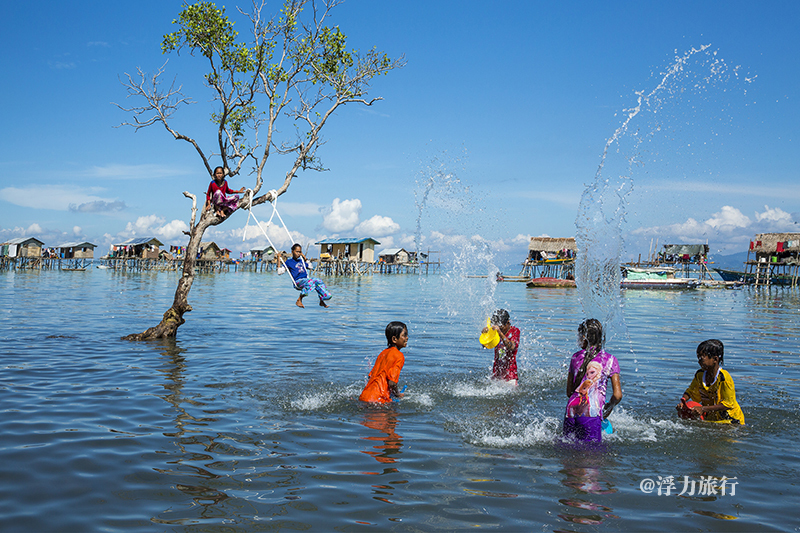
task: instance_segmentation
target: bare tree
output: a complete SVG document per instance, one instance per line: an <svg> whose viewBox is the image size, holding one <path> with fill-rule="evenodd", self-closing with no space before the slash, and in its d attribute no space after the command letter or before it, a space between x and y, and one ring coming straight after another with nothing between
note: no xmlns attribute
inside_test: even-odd
<svg viewBox="0 0 800 533"><path fill-rule="evenodd" d="M124 82L129 98L143 102L139 106L119 108L132 114L132 121L121 124L138 129L160 124L176 139L185 141L193 146L210 177L212 173L211 157L220 157L226 176L238 175L246 164L256 177L252 194L240 198L239 207L272 201L287 191L298 170L324 170L315 152L321 144L320 132L334 112L341 106L351 103L371 105L380 98L367 99L369 84L374 77L403 66L405 58L392 59L374 48L364 53L346 50L346 37L338 28L325 25L330 12L342 0L327 0L320 3L307 0L286 0L280 12L271 18L264 18L264 2L253 4L251 12L238 11L249 21L247 42L241 42L224 10L207 1L185 6L174 22L180 29L165 36L161 46L164 53L187 51L207 62L205 84L212 91L218 107L211 117L217 133L213 151L206 151L196 140L173 127L170 120L179 107L192 103L174 83L165 89L161 82L166 64L151 76L138 69L137 76L126 75ZM225 222L213 210L203 209L197 218L197 199L192 193L183 192L192 202L192 216L182 275L177 286L173 303L158 324L141 333L128 335L123 339L134 340L174 337L185 320L184 314L192 310L187 298L193 283L197 252L206 228ZM289 167L276 189L261 193L266 162L272 154L285 156ZM292 126L293 136L279 138L278 122Z"/></svg>

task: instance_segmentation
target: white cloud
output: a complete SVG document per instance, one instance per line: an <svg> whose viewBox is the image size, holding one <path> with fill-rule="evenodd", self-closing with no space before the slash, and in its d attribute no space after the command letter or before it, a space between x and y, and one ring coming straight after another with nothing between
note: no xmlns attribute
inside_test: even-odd
<svg viewBox="0 0 800 533"><path fill-rule="evenodd" d="M762 213L755 212L756 221L769 223L781 227L789 228L795 225L795 223L791 214L784 211L779 208L771 208L767 205L764 205L765 211Z"/></svg>
<svg viewBox="0 0 800 533"><path fill-rule="evenodd" d="M731 206L723 206L719 211L713 214L704 222L689 217L685 222L637 229L631 232L634 235L660 238L664 242L668 240L686 243L698 243L708 241L712 248L731 252L742 251L742 244L748 242L756 233L783 232L799 232L800 227L792 215L778 208L766 207L763 213L756 212L754 220L744 214L738 209Z"/></svg>
<svg viewBox="0 0 800 533"><path fill-rule="evenodd" d="M188 224L181 220L174 220L167 222L163 218L154 214L140 217L135 222L127 224L125 229L117 235L117 239L122 240L137 237L141 237L154 236L163 241L170 241L182 236L184 231L189 231ZM165 242L165 245L170 243Z"/></svg>
<svg viewBox="0 0 800 533"><path fill-rule="evenodd" d="M518 245L527 245L529 244L532 237L531 235L527 235L519 234L512 239L512 243Z"/></svg>
<svg viewBox="0 0 800 533"><path fill-rule="evenodd" d="M359 224L359 217L362 207L361 201L358 199L346 200L342 201L338 198L335 198L323 217L323 227L327 230L333 232L344 232L353 230Z"/></svg>
<svg viewBox="0 0 800 533"><path fill-rule="evenodd" d="M79 226L74 226L72 231L74 236L80 236L82 233L82 228Z"/></svg>
<svg viewBox="0 0 800 533"><path fill-rule="evenodd" d="M53 247L68 241L74 241L76 236L65 232L46 228L37 223L33 223L24 228L19 226L9 229L4 229L0 230L0 243L13 238L26 237L33 237L42 241L45 247Z"/></svg>
<svg viewBox="0 0 800 533"><path fill-rule="evenodd" d="M397 232L400 230L400 225L395 222L389 217L375 215L369 219L360 223L355 228L356 234L360 236L367 236L377 238L382 238Z"/></svg>
<svg viewBox="0 0 800 533"><path fill-rule="evenodd" d="M389 249L391 248L400 247L402 246L396 246L394 237L390 236L380 238L380 246L379 250Z"/></svg>
<svg viewBox="0 0 800 533"><path fill-rule="evenodd" d="M258 225L250 223L245 227L234 229L229 232L225 235L220 235L220 239L235 238L237 248L245 248L250 249L266 247L271 242L277 248L283 250L288 250L294 242L300 243L305 247L312 239L299 232L289 230L289 234L282 226L274 224L269 224L260 221ZM242 236L245 235L244 242ZM229 244L228 248L233 248Z"/></svg>
<svg viewBox="0 0 800 533"><path fill-rule="evenodd" d="M417 245L417 239L416 235L404 234L399 237L399 242L400 246L407 250L415 250ZM420 234L420 247L424 246L427 240L426 236Z"/></svg>
<svg viewBox="0 0 800 533"><path fill-rule="evenodd" d="M8 187L0 190L0 198L10 203L23 207L64 211L71 210L81 210L77 208L84 205L110 205L115 206L115 210L119 210L119 204L125 205L112 198L105 198L95 195L102 190L97 188L83 189L74 186L52 185L32 185L24 188Z"/></svg>
<svg viewBox="0 0 800 533"><path fill-rule="evenodd" d="M713 215L705 223L712 228L723 230L748 227L752 223L749 218L736 208L729 206L723 206L719 212Z"/></svg>

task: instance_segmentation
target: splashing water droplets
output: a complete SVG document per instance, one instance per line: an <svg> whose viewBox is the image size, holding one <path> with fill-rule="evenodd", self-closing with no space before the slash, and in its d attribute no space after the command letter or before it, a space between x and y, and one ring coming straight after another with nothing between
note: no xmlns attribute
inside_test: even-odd
<svg viewBox="0 0 800 533"><path fill-rule="evenodd" d="M620 295L621 266L624 249L623 227L626 222L628 197L634 190L634 171L643 168L647 157L652 157L654 162L668 159L657 152L671 150L670 143L677 143L675 155L694 159L698 149L706 144L704 139L692 138L696 123L708 103L700 96L711 87L723 84L731 79L731 74L738 79L738 68L731 69L707 44L680 55L676 50L673 63L656 77L656 86L651 90L635 91L636 105L622 109L623 122L606 141L593 182L587 185L582 195L576 219L576 239L578 250L576 261L576 275L580 301L586 317L595 317L602 321L611 335L625 332ZM644 143L651 143L657 135L665 138L664 146L651 146L644 151ZM633 128L634 121L641 122L645 114L653 121Z"/></svg>

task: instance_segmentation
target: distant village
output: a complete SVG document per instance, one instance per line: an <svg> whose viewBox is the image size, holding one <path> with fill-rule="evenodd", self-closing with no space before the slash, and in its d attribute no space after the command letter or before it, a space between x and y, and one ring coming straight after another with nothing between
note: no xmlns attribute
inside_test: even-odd
<svg viewBox="0 0 800 533"><path fill-rule="evenodd" d="M13 239L0 244L0 269L17 269L54 268L64 270L83 270L92 266L103 269L126 270L179 270L185 258L186 247L173 245L167 249L161 241L153 237L134 238L111 245L109 252L101 257L95 257L96 244L88 242L69 242L50 247L35 237ZM310 259L316 270L326 274L339 275L378 273L437 273L441 262L428 260L431 256L438 257L438 252L432 251L423 252L408 251L402 248L387 248L376 253L375 246L381 243L371 237L355 239L341 238L323 240L314 244L319 247L319 258ZM241 253L239 258L232 257L232 251L211 241L201 243L197 258L197 268L201 271L245 270L266 271L273 270L277 267L279 255L285 260L290 256L289 252L276 250L271 246L251 250L247 253Z"/></svg>
<svg viewBox="0 0 800 533"><path fill-rule="evenodd" d="M739 271L714 267L709 258L709 244L664 244L661 249L650 250L645 258L622 265L622 288L690 288L749 284L757 286L782 285L797 286L800 267L800 233L760 233L750 242L747 257ZM95 259L96 244L88 242L71 242L49 247L34 237L13 239L0 244L0 269L54 269L80 271L93 266L97 268L134 271L153 270L180 270L185 257L185 247L172 245L168 249L155 237L134 238L112 245L107 255ZM319 257L311 259L315 272L328 275L348 275L406 273L430 274L440 272L439 251L414 252L399 248L387 248L376 252L377 239L367 237L327 239L314 243L319 249ZM575 287L575 261L579 252L574 238L535 237L530 239L527 256L522 260L518 276L496 273L497 281L521 281L532 287ZM196 268L202 272L239 270L268 271L277 269L279 258L288 259L289 252L276 250L271 246L251 250L237 258L231 257L232 251L213 242L202 242L196 260Z"/></svg>

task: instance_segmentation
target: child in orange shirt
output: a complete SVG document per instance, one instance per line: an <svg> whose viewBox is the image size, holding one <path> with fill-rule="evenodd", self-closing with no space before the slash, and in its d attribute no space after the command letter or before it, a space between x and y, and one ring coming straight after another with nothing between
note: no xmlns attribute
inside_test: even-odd
<svg viewBox="0 0 800 533"><path fill-rule="evenodd" d="M398 384L399 376L404 364L404 357L400 350L408 344L408 329L404 323L396 321L388 324L385 331L388 347L379 354L369 376L369 380L358 400L369 402L380 403L391 402L393 398L399 398L403 396L398 390Z"/></svg>

